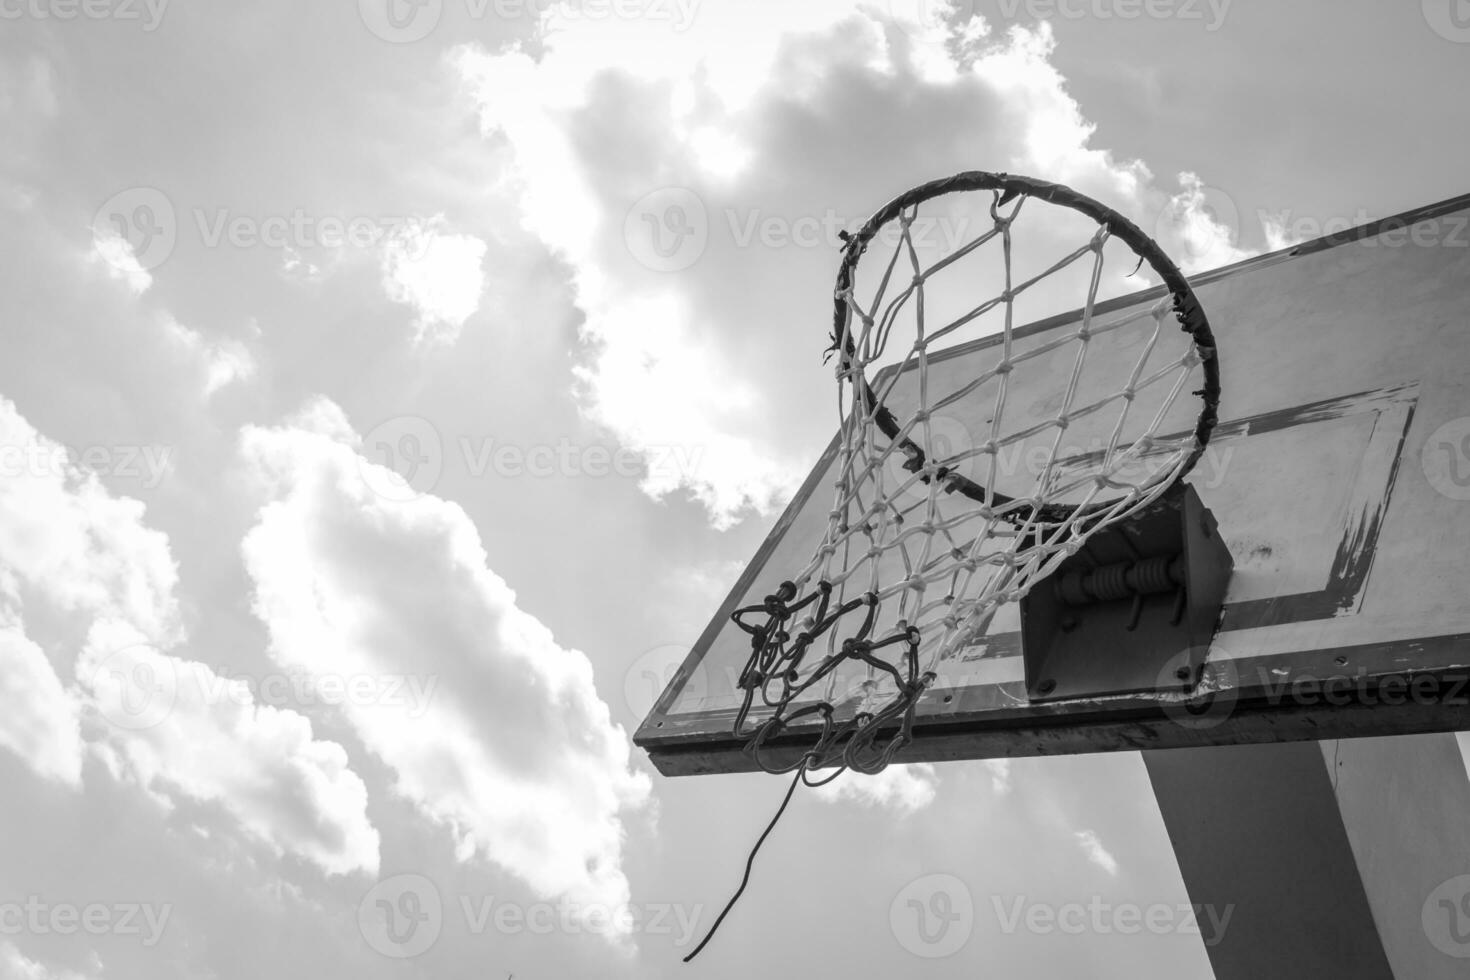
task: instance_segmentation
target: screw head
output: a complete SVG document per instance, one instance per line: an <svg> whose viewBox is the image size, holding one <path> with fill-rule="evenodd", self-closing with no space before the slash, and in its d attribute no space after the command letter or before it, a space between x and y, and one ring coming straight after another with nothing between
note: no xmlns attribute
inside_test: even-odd
<svg viewBox="0 0 1470 980"><path fill-rule="evenodd" d="M1043 679L1038 685L1038 692L1044 695L1048 694L1055 690L1056 682L1051 679Z"/></svg>
<svg viewBox="0 0 1470 980"><path fill-rule="evenodd" d="M1182 666L1176 669L1175 674L1176 678L1183 681L1189 680L1193 673L1193 668L1189 666Z"/></svg>

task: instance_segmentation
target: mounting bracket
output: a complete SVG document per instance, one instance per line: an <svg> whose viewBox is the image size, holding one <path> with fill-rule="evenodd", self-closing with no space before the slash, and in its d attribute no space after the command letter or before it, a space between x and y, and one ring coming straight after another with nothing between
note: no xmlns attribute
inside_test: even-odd
<svg viewBox="0 0 1470 980"><path fill-rule="evenodd" d="M1145 510L1089 538L1087 545L1020 601L1026 689L1032 701L1073 699L1141 692L1188 691L1195 686L1218 624L1234 562L1218 531L1217 522L1190 485L1181 484Z"/></svg>

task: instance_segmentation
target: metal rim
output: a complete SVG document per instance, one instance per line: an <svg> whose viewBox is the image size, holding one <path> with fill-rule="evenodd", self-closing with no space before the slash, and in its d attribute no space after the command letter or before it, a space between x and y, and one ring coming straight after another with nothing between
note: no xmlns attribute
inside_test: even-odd
<svg viewBox="0 0 1470 980"><path fill-rule="evenodd" d="M1218 351L1207 317L1185 276L1155 241L1124 216L1095 200L1065 186L1027 177L981 171L970 171L924 183L895 198L872 215L861 229L847 237L834 295L833 349L839 351L843 369L850 368L856 353L847 324L851 312L844 295L852 287L858 262L879 230L909 208L946 194L986 190L1000 192L1002 203L1021 194L1080 212L1108 229L1110 236L1122 240L1158 275L1173 298L1173 311L1183 330L1190 335L1203 363L1204 387L1192 394L1201 398L1202 408L1194 431L1195 447L1171 482L1171 486L1182 480L1201 458L1218 419L1220 384ZM916 466L922 466L927 458L924 448L908 437L898 438L901 427L892 412L878 401L867 374L859 374L868 403L877 406L873 417L880 430L907 452L916 455ZM1083 506L1048 504L1015 513L1014 521L1033 520L1055 523L1115 505L1120 497ZM948 476L954 490L978 502L1005 505L1015 499L955 473Z"/></svg>

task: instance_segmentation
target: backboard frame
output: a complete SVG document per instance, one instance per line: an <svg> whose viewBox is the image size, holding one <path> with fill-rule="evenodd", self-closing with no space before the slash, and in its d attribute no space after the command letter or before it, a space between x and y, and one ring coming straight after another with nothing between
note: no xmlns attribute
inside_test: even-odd
<svg viewBox="0 0 1470 980"><path fill-rule="evenodd" d="M1343 738L1470 729L1470 631L1356 644L1337 644L1296 652L1285 666L1279 654L1209 662L1200 691L1195 697L1151 693L972 708L940 688L928 693L909 743L893 759L900 763ZM1218 442L1287 426L1372 413L1371 432L1358 485L1349 494L1356 501L1324 588L1228 604L1223 622L1248 615L1254 623L1290 623L1336 618L1361 604L1419 398L1416 382L1404 381L1236 418L1222 416L1213 438ZM666 776L759 770L743 739L729 730L735 711L671 712L680 692L757 581L781 539L824 485L823 479L838 447L833 439L633 738ZM1371 238L1470 208L1470 193L1191 277L1195 287ZM761 750L767 763L796 762L809 740L798 733L771 740ZM1098 303L1097 315L1160 299L1166 289L1159 287ZM1017 339L1075 321L1077 310L1017 328ZM935 356L963 356L995 343L989 337L950 349ZM1226 390L1231 385L1229 335L1221 335Z"/></svg>

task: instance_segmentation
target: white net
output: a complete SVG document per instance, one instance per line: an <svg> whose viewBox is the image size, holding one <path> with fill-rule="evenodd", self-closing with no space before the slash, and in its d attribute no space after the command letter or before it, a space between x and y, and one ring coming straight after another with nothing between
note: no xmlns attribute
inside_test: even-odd
<svg viewBox="0 0 1470 980"><path fill-rule="evenodd" d="M817 743L796 765L762 766L774 772L833 763L871 773L882 768L909 737L915 706L942 660L955 656L984 632L1000 605L1020 599L1100 530L1146 507L1177 482L1196 459L1209 429L1193 422L1215 411L1201 367L1213 355L1182 312L1194 299L1167 288L1160 300L1108 316L1096 312L1110 265L1128 266L1159 262L1187 293L1176 269L1130 224L1127 237L1147 243L1117 248L1121 217L1084 214L1090 235L1057 258L1028 267L1017 259L1018 222L1028 198L981 189L988 228L940 252L919 237L921 202L895 208L885 237L873 232L850 246L839 288L835 343L841 424L828 530L809 562L762 605L737 612L736 620L752 637L752 654L739 683L746 693L736 733L751 734L754 751L795 724L812 727ZM1015 325L1021 303L1060 284L1081 310L1074 327L1032 343ZM983 368L942 348L968 335L985 339ZM741 729L756 704L764 719L752 734ZM995 291L975 300L987 282Z"/></svg>

